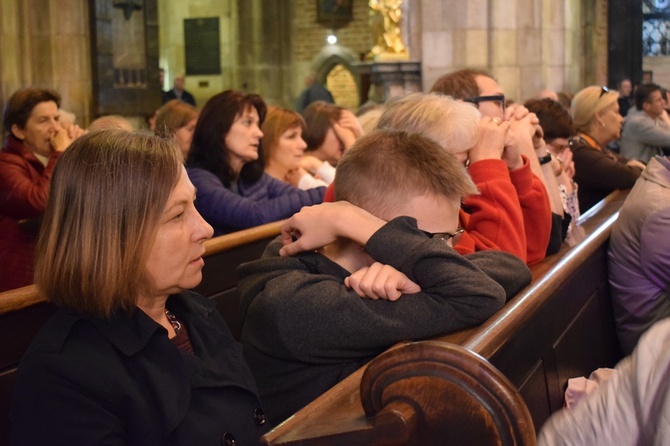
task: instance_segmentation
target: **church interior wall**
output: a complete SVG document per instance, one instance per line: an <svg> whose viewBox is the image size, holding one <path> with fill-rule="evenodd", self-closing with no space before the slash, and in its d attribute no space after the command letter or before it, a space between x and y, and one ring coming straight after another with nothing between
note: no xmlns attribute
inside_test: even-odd
<svg viewBox="0 0 670 446"><path fill-rule="evenodd" d="M521 102L542 87L574 92L588 84L607 84L607 0L404 0L403 30L410 58L421 61L423 90L427 91L440 75L469 65L489 69L510 97ZM303 79L312 69L317 56L327 47L326 38L332 29L316 22L316 2L312 0L193 0L181 2L158 0L160 66L166 69L165 89L170 89L175 75L185 71L184 44L184 18L218 17L220 25L221 75L187 76L186 85L201 105L212 95L227 88L236 88L261 94L269 103L291 107L303 87ZM57 89L63 96L63 107L75 113L84 126L91 118L92 98L89 11L88 0L0 0L0 100L4 101L20 86L41 85ZM371 48L368 1L352 0L353 20L335 31L341 47L359 58ZM670 64L662 58L643 62L654 71L654 80L668 86L670 80Z"/></svg>

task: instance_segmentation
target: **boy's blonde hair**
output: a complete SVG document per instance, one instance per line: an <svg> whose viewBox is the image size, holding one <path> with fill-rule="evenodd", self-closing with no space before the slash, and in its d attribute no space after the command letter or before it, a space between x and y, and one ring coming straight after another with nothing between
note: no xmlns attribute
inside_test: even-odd
<svg viewBox="0 0 670 446"><path fill-rule="evenodd" d="M421 135L392 130L377 130L358 139L354 145L344 156L338 165L335 181L336 200L345 200L383 219L387 219L399 203L403 203L416 196L428 194L437 194L445 196L449 199L459 201L464 197L477 193L477 189L462 165L455 156L445 151L434 141Z"/></svg>

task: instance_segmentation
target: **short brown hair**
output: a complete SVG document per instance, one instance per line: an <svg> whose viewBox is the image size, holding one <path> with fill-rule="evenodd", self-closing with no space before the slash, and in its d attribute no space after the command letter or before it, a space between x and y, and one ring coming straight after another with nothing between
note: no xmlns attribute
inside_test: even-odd
<svg viewBox="0 0 670 446"><path fill-rule="evenodd" d="M306 126L305 122L301 115L294 111L279 107L269 107L267 115L261 129L263 134L262 141L262 145L266 166L269 164L271 159L274 155L278 145L278 142L282 134L289 129L300 127L304 133Z"/></svg>
<svg viewBox="0 0 670 446"><path fill-rule="evenodd" d="M173 137L176 131L189 123L198 117L198 110L192 105L178 99L174 99L165 103L157 112L155 126L157 135L166 138Z"/></svg>
<svg viewBox="0 0 670 446"><path fill-rule="evenodd" d="M456 99L474 98L480 95L480 91L476 81L476 76L484 76L493 79L493 76L485 70L471 68L467 68L441 76L432 86L430 92L450 96Z"/></svg>
<svg viewBox="0 0 670 446"><path fill-rule="evenodd" d="M87 134L77 139L60 157L52 177L49 197L36 249L35 283L48 300L61 307L106 318L117 310L129 311L135 308L138 295L147 284L145 269L146 260L157 231L158 223L171 192L178 180L182 167L182 156L175 142L144 132L128 132L120 130L105 130Z"/></svg>
<svg viewBox="0 0 670 446"><path fill-rule="evenodd" d="M438 144L432 140L421 135L392 130L378 130L359 138L338 164L337 173L334 181L336 200L345 200L383 219L387 219L399 203L426 193L440 194L450 199L459 201L463 197L478 193L477 189L467 172L454 155L447 152Z"/></svg>
<svg viewBox="0 0 670 446"><path fill-rule="evenodd" d="M327 132L331 127L333 122L339 121L343 108L323 101L316 101L309 105L302 113L306 124L306 130L303 137L307 145L307 151L312 151L318 149L324 142Z"/></svg>
<svg viewBox="0 0 670 446"><path fill-rule="evenodd" d="M542 99L532 99L527 101L524 105L529 111L536 114L540 122L543 132L545 140L549 142L557 138L571 138L575 133L574 127L572 123L572 119L568 110L560 103L548 98Z"/></svg>
<svg viewBox="0 0 670 446"><path fill-rule="evenodd" d="M55 91L50 89L34 88L33 87L16 90L9 99L5 107L3 115L3 128L7 134L12 134L11 126L16 125L19 129L24 129L34 107L40 103L54 101L59 109L60 108L61 96Z"/></svg>

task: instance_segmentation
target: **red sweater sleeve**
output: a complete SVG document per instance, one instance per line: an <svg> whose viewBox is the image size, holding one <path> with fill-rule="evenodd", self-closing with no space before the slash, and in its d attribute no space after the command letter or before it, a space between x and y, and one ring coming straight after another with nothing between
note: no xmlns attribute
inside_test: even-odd
<svg viewBox="0 0 670 446"><path fill-rule="evenodd" d="M511 181L515 188L520 203L523 216L527 254L527 264L532 265L544 259L549 241L551 230L551 207L546 189L542 181L532 173L528 160L524 156L524 163L523 167L510 172Z"/></svg>
<svg viewBox="0 0 670 446"><path fill-rule="evenodd" d="M331 183L327 188L324 197L323 202L334 202L335 198L334 183Z"/></svg>
<svg viewBox="0 0 670 446"><path fill-rule="evenodd" d="M470 197L463 202L463 209L460 215L460 224L466 230L455 248L461 255L483 250L500 250L513 254L526 262L526 239L524 225L524 219L516 190L511 181L510 174L505 162L501 160L483 160L470 164L469 173L479 190L481 194Z"/></svg>

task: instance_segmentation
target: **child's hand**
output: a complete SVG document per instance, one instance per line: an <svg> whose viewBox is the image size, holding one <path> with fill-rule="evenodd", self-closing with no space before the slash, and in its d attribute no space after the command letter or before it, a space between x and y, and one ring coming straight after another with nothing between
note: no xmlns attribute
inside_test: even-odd
<svg viewBox="0 0 670 446"><path fill-rule="evenodd" d="M342 143L343 148L345 152L352 147L355 142L357 138L353 131L349 128L343 126L337 122L333 122L332 127L338 140Z"/></svg>
<svg viewBox="0 0 670 446"><path fill-rule="evenodd" d="M410 294L420 292L421 288L404 274L391 266L375 262L371 266L362 268L345 279L345 284L348 288L352 289L361 297L375 300L380 299L395 301L403 294Z"/></svg>
<svg viewBox="0 0 670 446"><path fill-rule="evenodd" d="M343 127L349 130L353 133L356 138L363 136L364 132L357 117L349 110L342 110L338 124Z"/></svg>

